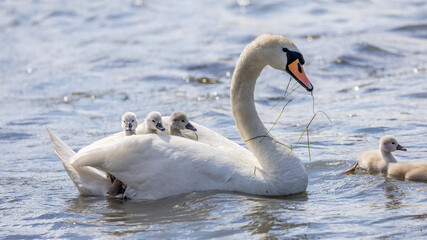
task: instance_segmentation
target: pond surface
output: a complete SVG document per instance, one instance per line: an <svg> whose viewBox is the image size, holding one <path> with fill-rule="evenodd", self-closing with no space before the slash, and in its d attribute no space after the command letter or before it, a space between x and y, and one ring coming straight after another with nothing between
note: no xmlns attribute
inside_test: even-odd
<svg viewBox="0 0 427 240"><path fill-rule="evenodd" d="M402 162L426 161L427 109L427 2L418 0L384 1L218 1L16 1L0 1L0 152L0 237L10 239L55 238L159 238L163 239L180 238L200 239L289 238L377 238L416 239L427 238L427 183L400 181L377 175L357 174L346 176L338 174L356 162L359 151L377 148L380 136L393 134L408 151L394 154ZM155 109L167 115L176 110L185 111L194 122L200 123L243 145L234 123L229 98L229 85L236 60L246 44L262 33L282 34L290 39L299 47L306 61L305 70L314 87L315 111L326 111L332 122L319 113L309 128L311 160L307 147L307 139L305 135L294 150L305 164L309 175L309 186L305 193L287 197L271 198L226 192L195 192L153 201L124 201L102 197L86 197L80 196L53 150L45 128L50 129L76 150L120 130L120 116L127 111L133 111L141 118ZM271 133L281 141L295 146L302 131L314 115L312 99L302 87L291 94L296 97L288 106ZM268 128L273 125L286 101L279 102L284 96L289 76L267 67L261 75L255 93L259 114Z"/></svg>

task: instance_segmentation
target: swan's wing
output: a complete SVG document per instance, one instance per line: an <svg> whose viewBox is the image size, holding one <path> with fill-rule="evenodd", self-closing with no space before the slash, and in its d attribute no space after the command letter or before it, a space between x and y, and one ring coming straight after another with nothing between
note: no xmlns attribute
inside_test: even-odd
<svg viewBox="0 0 427 240"><path fill-rule="evenodd" d="M74 151L59 138L55 135L48 129L47 130L56 153L60 159L66 171L77 188L81 194L88 195L105 195L111 183L107 179L104 174L97 170L91 167L76 167L72 166L72 161L76 154Z"/></svg>
<svg viewBox="0 0 427 240"><path fill-rule="evenodd" d="M75 157L73 165L77 167L91 166L113 174L125 184L138 192L138 198L157 198L192 191L215 190L232 190L246 188L250 188L250 182L246 180L253 178L253 171L255 167L252 162L253 155L243 155L238 151L233 151L220 146L213 146L180 137L173 136L148 134L149 135L139 135L117 138L115 143L91 148L87 151L78 153ZM231 184L226 183L230 181L238 181Z"/></svg>

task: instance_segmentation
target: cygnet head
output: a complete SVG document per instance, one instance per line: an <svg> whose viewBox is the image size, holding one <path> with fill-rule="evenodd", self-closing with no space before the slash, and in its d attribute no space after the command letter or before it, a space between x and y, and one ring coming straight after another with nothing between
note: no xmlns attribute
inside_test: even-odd
<svg viewBox="0 0 427 240"><path fill-rule="evenodd" d="M130 133L134 133L134 132L138 125L138 123L136 115L132 112L126 112L122 117L122 127L126 134L127 135Z"/></svg>
<svg viewBox="0 0 427 240"><path fill-rule="evenodd" d="M155 111L148 113L146 117L146 125L148 130L150 131L157 132L157 130L164 131L165 131L165 129L162 124L162 115L158 112Z"/></svg>
<svg viewBox="0 0 427 240"><path fill-rule="evenodd" d="M406 151L407 151L407 149L400 145L394 136L390 135L386 135L381 138L380 141L379 147L381 151L386 152L393 152L397 150Z"/></svg>
<svg viewBox="0 0 427 240"><path fill-rule="evenodd" d="M172 129L174 129L172 128L181 130L188 129L193 131L197 131L197 130L189 121L187 115L183 112L175 112L171 114L170 119L170 128Z"/></svg>
<svg viewBox="0 0 427 240"><path fill-rule="evenodd" d="M278 70L287 72L290 75L304 87L308 91L312 91L313 87L311 83L304 72L302 65L304 65L305 61L302 54L293 42L282 36L275 35L269 34L265 34L260 36L250 44L249 44L245 50L245 52L254 52L259 54L261 60L265 63Z"/></svg>

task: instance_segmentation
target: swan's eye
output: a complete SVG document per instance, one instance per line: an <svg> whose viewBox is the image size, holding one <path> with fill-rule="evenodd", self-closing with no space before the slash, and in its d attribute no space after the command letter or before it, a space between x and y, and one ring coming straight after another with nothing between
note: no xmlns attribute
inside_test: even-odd
<svg viewBox="0 0 427 240"><path fill-rule="evenodd" d="M123 121L123 123L126 123L126 121Z"/></svg>
<svg viewBox="0 0 427 240"><path fill-rule="evenodd" d="M282 48L283 53L284 52L288 52L289 50L286 48Z"/></svg>
<svg viewBox="0 0 427 240"><path fill-rule="evenodd" d="M156 120L152 120L153 124L155 121Z"/></svg>
<svg viewBox="0 0 427 240"><path fill-rule="evenodd" d="M185 120L182 120L182 122L185 122Z"/></svg>
<svg viewBox="0 0 427 240"><path fill-rule="evenodd" d="M392 142L393 146L395 143L396 142Z"/></svg>
<svg viewBox="0 0 427 240"><path fill-rule="evenodd" d="M134 122L134 120L131 121Z"/></svg>

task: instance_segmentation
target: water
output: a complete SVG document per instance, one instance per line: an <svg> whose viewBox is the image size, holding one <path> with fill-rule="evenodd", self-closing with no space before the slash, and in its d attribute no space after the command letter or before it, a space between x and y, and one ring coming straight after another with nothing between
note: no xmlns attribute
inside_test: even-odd
<svg viewBox="0 0 427 240"><path fill-rule="evenodd" d="M0 1L0 147L2 155L0 173L0 237L5 238L27 239L38 238L234 238L398 238L427 239L427 183L401 181L362 173L348 176L337 175L355 161L360 150L377 148L379 138L385 134L393 134L410 151L395 154L403 162L425 161L426 152L427 117L427 3L423 1L272 1L134 1L55 1ZM229 85L235 62L244 46L257 36L266 32L283 34L295 42L306 58L305 71L314 85L315 110L323 110L331 117L332 124L320 113L310 127L311 162L308 155L306 137L295 150L305 163L309 174L309 185L306 193L288 197L270 198L225 192L194 192L155 201L123 201L101 197L80 197L54 152L44 128L49 128L76 150L98 139L120 130L120 116L126 111L134 111L140 118L153 109L168 114L176 110L186 111L193 121L200 123L243 145L234 124L229 99ZM267 127L273 124L285 102L269 110L283 96L289 76L268 68L262 73L256 89L257 108ZM295 144L302 130L312 117L312 100L301 87L294 95L298 97L287 107L284 115L272 131L277 138L286 143Z"/></svg>

